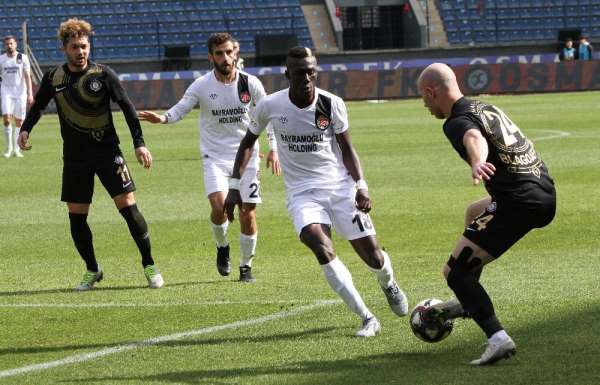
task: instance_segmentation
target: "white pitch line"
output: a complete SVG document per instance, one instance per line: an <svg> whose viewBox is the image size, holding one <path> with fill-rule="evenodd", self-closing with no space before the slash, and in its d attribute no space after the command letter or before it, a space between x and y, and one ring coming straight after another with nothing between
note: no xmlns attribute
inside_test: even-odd
<svg viewBox="0 0 600 385"><path fill-rule="evenodd" d="M321 300L311 304L257 318L240 321L177 333L111 347L88 353L80 354L66 357L62 359L43 363L30 365L12 369L0 371L0 378L4 378L19 375L36 371L40 371L60 366L87 361L114 354L128 351L140 348L183 339L195 336L213 333L230 329L235 329L264 323L293 316L321 307L342 302L339 300Z"/></svg>
<svg viewBox="0 0 600 385"><path fill-rule="evenodd" d="M189 302L155 303L84 303L80 304L70 303L26 303L0 304L0 308L107 308L114 307L118 308L137 307L166 307L189 306L238 305L269 305L286 304L309 303L314 301L310 300L299 299L297 300L285 300L263 301L211 301Z"/></svg>
<svg viewBox="0 0 600 385"><path fill-rule="evenodd" d="M549 132L552 134L550 135L540 137L532 138L533 141L540 141L567 137L571 135L571 133L565 131L553 130L549 130L543 129L545 130L540 130L538 131Z"/></svg>

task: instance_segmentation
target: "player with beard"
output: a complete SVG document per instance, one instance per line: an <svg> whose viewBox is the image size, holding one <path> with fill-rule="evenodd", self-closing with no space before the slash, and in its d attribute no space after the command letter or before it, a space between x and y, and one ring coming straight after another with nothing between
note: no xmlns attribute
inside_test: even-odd
<svg viewBox="0 0 600 385"><path fill-rule="evenodd" d="M216 270L223 276L229 275L231 270L229 241L227 235L229 223L224 213L224 203L232 173L236 153L240 142L250 123L250 112L259 101L265 97L266 93L259 79L236 68L235 64L237 57L232 38L228 33L215 33L208 40L208 58L214 67L212 71L197 79L189 86L181 100L162 115L149 111L139 112L139 119L153 123L174 123L182 119L196 106L200 107L199 125L200 129L200 149L203 161L204 187L211 207L210 224L217 248ZM252 149L252 156L243 178L238 182L242 197L240 208L240 244L241 256L239 266L240 275L239 280L243 282L253 282L252 263L256 248L258 231L256 217L256 205L261 202L259 172L259 150L257 142ZM279 175L280 171L279 161L274 146L274 139L270 137L267 167L272 167L273 173Z"/></svg>
<svg viewBox="0 0 600 385"><path fill-rule="evenodd" d="M22 122L25 117L27 106L33 103L32 85L30 71L30 64L28 56L17 51L17 42L15 36L9 36L4 37L4 42L6 53L0 55L0 73L2 77L2 81L0 89L1 97L1 103L6 143L6 150L4 157L9 158L13 153L17 157L23 157L17 142ZM11 122L12 118L15 121L14 136Z"/></svg>
<svg viewBox="0 0 600 385"><path fill-rule="evenodd" d="M357 154L351 143L346 108L342 99L315 86L317 73L316 59L308 47L294 47L288 52L285 73L290 85L288 89L282 90L268 96L257 105L254 115L256 123L249 128L238 149L231 183L225 206L229 219L233 221L233 209L240 201L239 179L244 178L253 147L259 135L267 126L272 125L276 138L287 191L288 210L300 239L314 254L330 286L363 321L356 335L360 337L372 337L379 333L381 326L379 322L366 306L354 285L351 274L335 252L331 236L331 226L348 241L374 274L392 309L399 317L408 313L408 303L406 297L395 281L391 261L388 255L378 244L374 227L368 213L371 209L372 204Z"/></svg>
<svg viewBox="0 0 600 385"><path fill-rule="evenodd" d="M133 139L136 158L148 170L152 164L152 157L145 145L139 121L134 107L124 90L115 72L107 66L89 61L90 38L93 34L91 25L83 20L72 18L60 24L58 34L67 62L45 73L33 104L22 126L18 144L24 150L30 149L28 138L35 124L39 121L42 111L53 98L56 103L63 142L63 175L61 200L67 203L71 234L76 247L87 267L82 280L75 290L83 291L92 289L95 283L103 280L103 272L96 260L92 240L92 235L87 219L93 193L95 174L99 178L127 223L129 230L141 254L144 273L150 288L160 288L165 282L154 264L147 224L136 203L134 195L135 187L130 171L121 151L111 112L111 101L117 103L123 112Z"/></svg>
<svg viewBox="0 0 600 385"><path fill-rule="evenodd" d="M498 107L465 98L459 88L454 72L446 64L434 63L426 68L421 74L417 84L426 108L438 119L446 119L443 126L444 133L462 159L470 165L472 181L476 185L483 181L489 195L471 204L467 209L465 217L465 229L443 270L448 285L457 297L432 307L424 313L424 318L450 319L470 316L485 333L488 339L487 346L480 358L472 361L472 365L489 365L516 354L516 346L497 318L490 298L479 281L483 267L498 258L531 230L548 225L554 217L556 206L556 194L553 182L544 163L534 149L532 142L526 138L517 125Z"/></svg>

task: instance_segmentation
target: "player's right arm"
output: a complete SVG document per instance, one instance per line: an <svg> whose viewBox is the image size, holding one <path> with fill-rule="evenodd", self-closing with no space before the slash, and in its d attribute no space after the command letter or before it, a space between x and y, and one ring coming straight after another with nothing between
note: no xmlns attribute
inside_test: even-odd
<svg viewBox="0 0 600 385"><path fill-rule="evenodd" d="M48 72L44 74L40 86L34 98L34 102L28 112L21 128L18 140L18 144L21 149L26 150L31 148L28 142L29 135L35 125L39 121L42 112L46 107L54 95L54 89L50 77L50 73Z"/></svg>
<svg viewBox="0 0 600 385"><path fill-rule="evenodd" d="M151 111L140 111L138 114L139 119L143 121L147 121L151 123L173 123L179 121L189 113L195 106L199 104L201 87L197 81L189 86L184 95L177 104L171 107L168 111L161 115Z"/></svg>
<svg viewBox="0 0 600 385"><path fill-rule="evenodd" d="M494 175L495 167L492 163L486 161L489 153L487 142L481 133L479 129L468 129L464 135L462 141L467 153L468 161L472 170L472 174L473 184L476 185L483 180L489 180Z"/></svg>

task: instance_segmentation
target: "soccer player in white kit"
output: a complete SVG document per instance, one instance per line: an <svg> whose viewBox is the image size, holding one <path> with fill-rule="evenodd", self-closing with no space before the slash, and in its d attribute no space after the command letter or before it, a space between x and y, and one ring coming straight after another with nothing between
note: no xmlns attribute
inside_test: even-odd
<svg viewBox="0 0 600 385"><path fill-rule="evenodd" d="M230 274L229 242L227 238L228 222L224 212L224 203L232 173L236 153L240 142L250 124L249 112L266 94L259 79L235 68L236 55L233 45L233 39L228 33L217 33L210 36L207 44L209 51L208 57L214 66L214 70L195 80L189 87L180 101L162 116L150 111L139 112L140 119L154 123L173 123L179 121L196 106L200 106L200 148L203 160L204 186L211 208L210 224L217 246L217 269L221 275L226 276ZM257 241L256 204L261 203L259 173L259 150L257 142L252 149L252 155L240 184L242 199L240 207L240 223L241 227L240 240L241 257L240 262L240 282L253 282L251 267ZM267 167L271 166L274 173L279 175L280 168L272 134L269 143L270 150L267 160Z"/></svg>
<svg viewBox="0 0 600 385"><path fill-rule="evenodd" d="M23 157L17 142L19 135L21 125L26 115L27 105L33 103L33 98L29 58L24 54L17 52L17 42L14 36L9 35L3 38L6 52L0 56L0 73L2 77L2 82L0 87L1 103L6 143L6 150L3 156L8 159L13 153L17 157ZM14 117L15 124L14 133L11 121Z"/></svg>
<svg viewBox="0 0 600 385"><path fill-rule="evenodd" d="M267 125L271 124L275 135L287 193L287 208L301 241L313 251L330 286L344 301L352 311L361 317L362 324L356 335L360 337L374 337L381 329L380 323L367 307L353 284L352 276L335 252L331 237L331 226L340 235L347 239L377 278L392 310L400 317L408 313L407 298L395 281L389 255L378 245L374 227L368 214L372 205L357 154L352 146L349 133L346 107L342 99L316 87L316 60L309 48L295 47L288 52L285 74L291 87L269 95L257 105L253 115L256 125L251 125L239 147L228 194L225 205L229 219L233 221L233 208L240 200L241 187L238 186L247 172L241 173L250 158L255 141Z"/></svg>

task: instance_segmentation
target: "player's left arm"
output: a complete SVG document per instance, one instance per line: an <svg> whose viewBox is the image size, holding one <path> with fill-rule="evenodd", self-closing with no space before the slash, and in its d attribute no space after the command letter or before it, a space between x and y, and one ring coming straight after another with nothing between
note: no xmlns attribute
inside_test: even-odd
<svg viewBox="0 0 600 385"><path fill-rule="evenodd" d="M463 136L462 141L465 148L472 171L473 184L476 185L483 180L490 180L496 170L494 165L487 161L489 150L487 142L481 133L479 129L472 128L472 129L467 130Z"/></svg>
<svg viewBox="0 0 600 385"><path fill-rule="evenodd" d="M342 133L336 134L336 139L341 151L344 164L349 173L357 185L357 190L355 198L357 208L367 214L372 208L372 202L368 193L368 188L366 182L363 177L363 171L357 154L351 142L349 131L345 129Z"/></svg>
<svg viewBox="0 0 600 385"><path fill-rule="evenodd" d="M124 115L132 137L135 150L135 154L138 161L145 168L149 169L152 164L152 156L149 150L146 148L140 122L135 107L129 98L118 77L114 71L107 67L105 67L107 76L107 81L109 85L111 99L118 104Z"/></svg>

